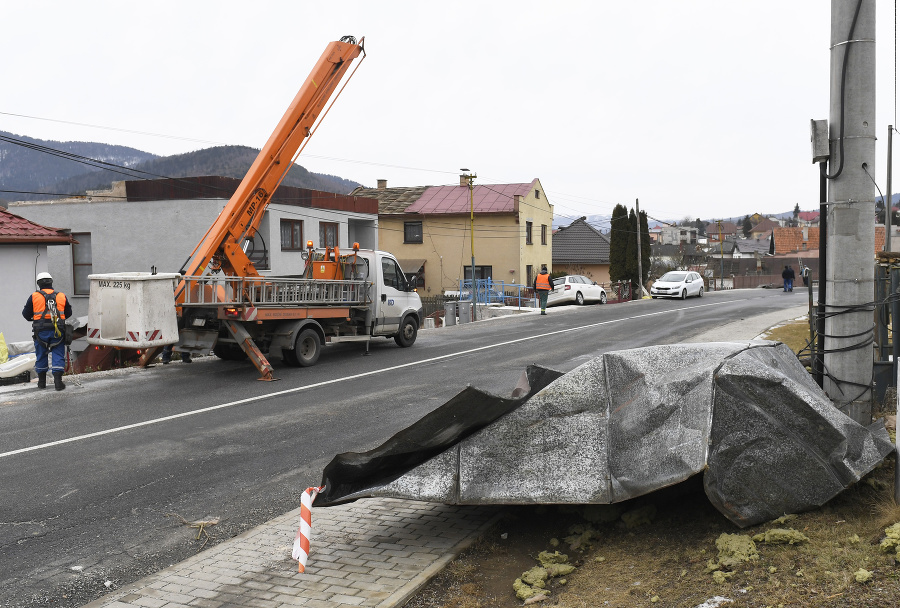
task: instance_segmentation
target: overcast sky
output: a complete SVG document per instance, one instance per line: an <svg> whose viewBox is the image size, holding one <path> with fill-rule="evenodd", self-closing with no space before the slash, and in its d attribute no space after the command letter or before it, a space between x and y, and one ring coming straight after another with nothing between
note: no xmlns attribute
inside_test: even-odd
<svg viewBox="0 0 900 608"><path fill-rule="evenodd" d="M809 120L828 118L830 3L823 0L705 0L406 2L201 1L85 2L5 2L0 10L4 30L0 94L0 129L41 139L95 141L125 145L165 156L222 144L262 146L327 44L345 35L364 36L368 55L298 162L312 171L338 175L373 187L381 177L391 186L457 184L460 167L477 172L477 183L527 182L539 177L559 217L610 213L617 202L632 208L635 200L656 219L725 217L818 208L818 175L810 156ZM895 124L894 7L882 1L878 11L877 179L883 191L888 124Z"/></svg>

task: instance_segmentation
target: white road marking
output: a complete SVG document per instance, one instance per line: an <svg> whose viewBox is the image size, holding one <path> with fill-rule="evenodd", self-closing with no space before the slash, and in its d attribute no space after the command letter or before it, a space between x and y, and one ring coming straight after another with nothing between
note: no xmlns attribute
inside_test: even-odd
<svg viewBox="0 0 900 608"><path fill-rule="evenodd" d="M470 349L463 351L362 373L275 392L163 417L68 438L10 451L0 453L0 458L21 454L138 428L245 404L347 381L438 361L539 338L592 328L608 324L684 311L686 307L673 310L666 310L569 328ZM733 303L733 301L701 304L687 308L700 308Z"/></svg>

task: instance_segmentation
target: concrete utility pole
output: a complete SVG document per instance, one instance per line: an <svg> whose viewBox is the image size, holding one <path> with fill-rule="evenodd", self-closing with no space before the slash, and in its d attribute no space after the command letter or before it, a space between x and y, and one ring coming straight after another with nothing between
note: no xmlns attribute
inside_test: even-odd
<svg viewBox="0 0 900 608"><path fill-rule="evenodd" d="M644 282L642 264L641 239L642 235L639 204L639 200L636 198L635 208L637 219L637 262L638 268L640 297L643 297L643 284Z"/></svg>
<svg viewBox="0 0 900 608"><path fill-rule="evenodd" d="M832 0L829 139L830 145L826 267L826 311L825 334L828 338L824 362L828 375L824 380L824 389L836 406L860 423L869 424L872 416L873 328L871 308L851 309L874 301L874 236L875 196L874 183L869 176L875 173L876 142L875 129L875 0Z"/></svg>
<svg viewBox="0 0 900 608"><path fill-rule="evenodd" d="M475 226L474 223L474 199L473 195L474 187L473 182L477 175L473 173L464 173L462 177L466 179L468 184L470 203L470 222L471 244L471 260L472 292L473 297L472 318L473 321L477 319L477 284L475 272L474 235ZM468 168L462 168L461 171L468 172Z"/></svg>

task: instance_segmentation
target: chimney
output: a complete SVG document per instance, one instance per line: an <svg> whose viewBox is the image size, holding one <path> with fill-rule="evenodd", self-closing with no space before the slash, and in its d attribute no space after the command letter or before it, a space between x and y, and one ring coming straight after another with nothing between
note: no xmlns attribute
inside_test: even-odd
<svg viewBox="0 0 900 608"><path fill-rule="evenodd" d="M377 189L382 190L386 189L387 187L387 180L385 179L378 179L377 182Z"/></svg>
<svg viewBox="0 0 900 608"><path fill-rule="evenodd" d="M808 241L809 237L808 232L808 227L804 226L802 229L802 234L803 240L804 242Z"/></svg>
<svg viewBox="0 0 900 608"><path fill-rule="evenodd" d="M460 175L460 186L464 187L468 187L469 183L467 176L465 174L461 174L463 175Z"/></svg>

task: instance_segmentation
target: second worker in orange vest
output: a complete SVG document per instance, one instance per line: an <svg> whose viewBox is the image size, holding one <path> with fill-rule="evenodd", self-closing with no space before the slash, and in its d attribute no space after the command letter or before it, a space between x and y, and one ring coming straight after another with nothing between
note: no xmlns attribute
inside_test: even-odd
<svg viewBox="0 0 900 608"><path fill-rule="evenodd" d="M541 315L546 315L547 300L549 293L553 288L546 265L542 265L540 274L535 278L534 285L535 292L539 298L541 311Z"/></svg>

